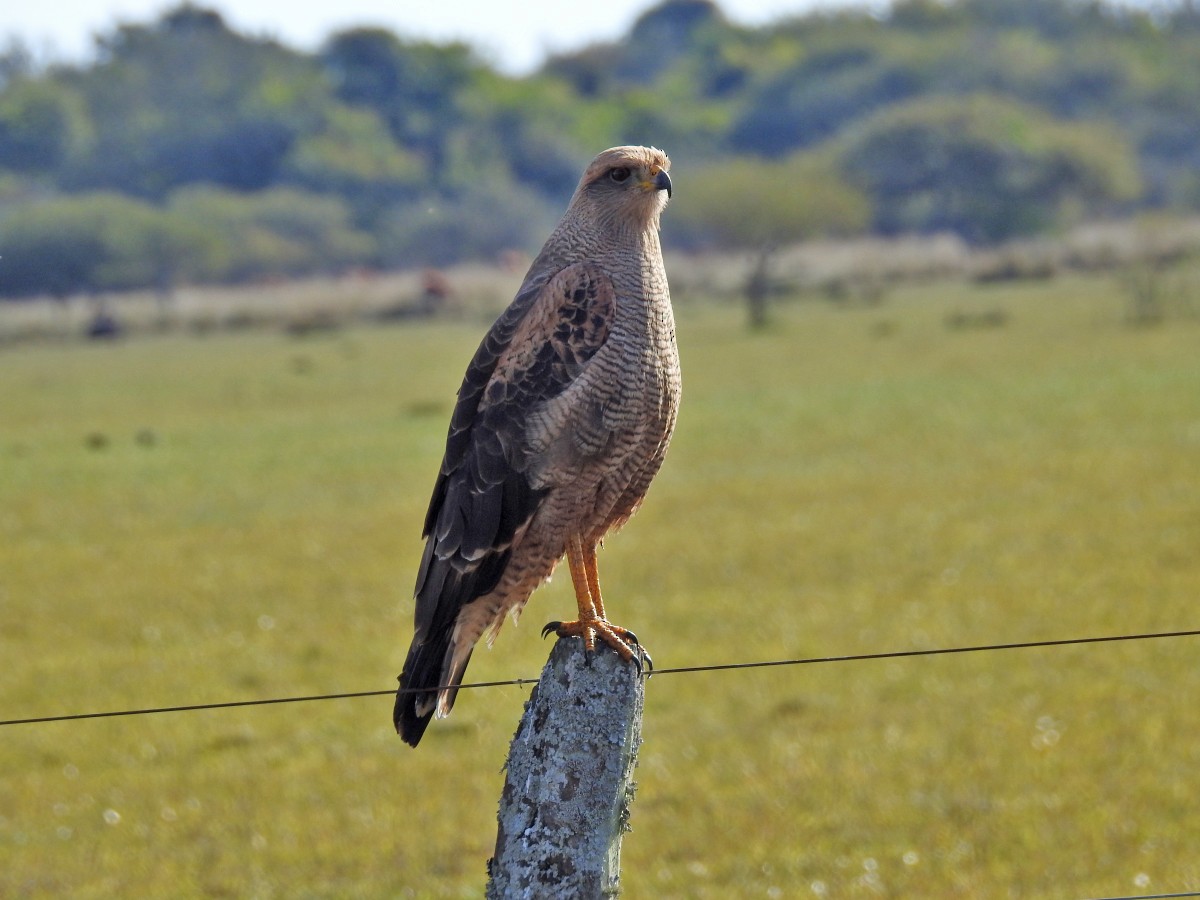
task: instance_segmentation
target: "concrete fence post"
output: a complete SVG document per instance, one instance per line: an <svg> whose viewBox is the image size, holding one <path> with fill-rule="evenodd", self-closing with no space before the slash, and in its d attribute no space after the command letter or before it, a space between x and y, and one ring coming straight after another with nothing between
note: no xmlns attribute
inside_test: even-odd
<svg viewBox="0 0 1200 900"><path fill-rule="evenodd" d="M491 900L514 898L597 898L614 896L619 892L620 852L635 786L632 777L640 742L645 683L635 667L601 644L588 661L579 638L559 638L526 707L510 748L499 809L496 851L488 864L489 878L486 896Z"/></svg>

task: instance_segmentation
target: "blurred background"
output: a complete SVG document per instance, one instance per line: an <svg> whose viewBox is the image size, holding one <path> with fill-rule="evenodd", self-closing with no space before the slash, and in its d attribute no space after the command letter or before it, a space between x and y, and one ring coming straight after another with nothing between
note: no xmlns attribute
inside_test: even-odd
<svg viewBox="0 0 1200 900"><path fill-rule="evenodd" d="M620 143L656 144L672 156L675 191L662 228L683 364L685 399L670 455L641 512L604 550L605 601L614 619L638 632L661 668L1197 629L1200 566L1200 5L1069 0L900 0L892 4L720 4L691 0L581 8L437 7L93 6L67 1L4 12L0 44L0 720L389 689L409 643L420 528L464 366L598 151ZM623 874L626 897L1117 897L1200 891L1200 704L1194 637L652 678ZM392 733L389 696L0 727L0 897L477 897L485 884L504 756L528 690L514 685L466 692L413 752ZM548 651L537 629L573 607L568 578L558 577L470 668L468 682L535 678Z"/></svg>
<svg viewBox="0 0 1200 900"><path fill-rule="evenodd" d="M114 21L97 30L91 50L57 58L50 37L10 36L0 57L0 298L66 297L128 290L152 290L166 309L178 287L385 273L475 261L516 267L536 248L568 199L583 165L603 146L652 142L672 154L680 190L664 240L671 251L750 251L762 290L771 274L762 256L815 237L940 236L934 266L959 263L969 251L1046 237L1059 242L1007 258L993 269L1101 266L1194 249L1195 222L1131 233L1078 233L1093 224L1189 218L1200 208L1200 12L1191 2L1135 6L1066 0L916 0L871 9L829 4L751 26L729 18L717 3L678 0L643 9L620 34L551 54L518 76L469 43L432 41L381 27L345 27L305 50L234 27L215 9L182 4L140 21Z"/></svg>

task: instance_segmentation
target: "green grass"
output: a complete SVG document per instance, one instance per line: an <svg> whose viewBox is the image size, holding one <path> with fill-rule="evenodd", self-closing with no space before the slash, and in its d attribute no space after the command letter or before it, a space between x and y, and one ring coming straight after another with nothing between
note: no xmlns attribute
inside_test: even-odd
<svg viewBox="0 0 1200 900"><path fill-rule="evenodd" d="M877 309L837 310L818 303L782 307L770 332L747 334L739 312L698 305L678 311L686 396L672 453L643 510L601 555L609 613L643 637L660 667L1200 627L1200 326L1190 321L1142 331L1121 326L1121 300L1106 280L1063 280L1030 286L904 288ZM388 688L407 648L419 531L454 391L481 329L461 324L351 331L299 341L267 333L6 348L0 356L0 718ZM1082 897L1200 889L1200 679L1195 638L663 677L649 681L638 793L623 856L624 897ZM494 836L501 766L527 690L511 687L462 693L453 718L435 723L416 752L392 734L388 697L0 728L0 896L468 897L480 895ZM549 651L537 629L572 608L566 577L538 592L523 623L473 658L469 681L535 676ZM944 318L958 309L1004 309L1003 328L947 330Z"/></svg>

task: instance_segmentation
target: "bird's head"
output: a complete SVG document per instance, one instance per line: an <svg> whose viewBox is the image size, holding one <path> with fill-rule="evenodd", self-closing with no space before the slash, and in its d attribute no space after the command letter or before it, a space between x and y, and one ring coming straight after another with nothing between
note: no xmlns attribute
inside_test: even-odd
<svg viewBox="0 0 1200 900"><path fill-rule="evenodd" d="M623 146L602 151L587 168L576 191L575 202L585 202L603 216L620 220L625 224L641 228L651 225L657 226L658 219L672 191L672 183L668 173L671 162L664 152L653 147Z"/></svg>

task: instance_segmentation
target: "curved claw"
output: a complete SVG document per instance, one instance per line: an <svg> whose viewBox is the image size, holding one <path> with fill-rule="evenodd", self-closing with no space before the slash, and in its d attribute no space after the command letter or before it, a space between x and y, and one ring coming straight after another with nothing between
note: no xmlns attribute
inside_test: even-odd
<svg viewBox="0 0 1200 900"><path fill-rule="evenodd" d="M645 675L647 678L653 671L653 661L649 654L639 645L635 643L634 646L635 650L630 660L634 665L639 675Z"/></svg>
<svg viewBox="0 0 1200 900"><path fill-rule="evenodd" d="M584 639L585 663L591 665L597 637L608 644L623 658L633 663L639 675L649 676L654 669L653 661L650 655L640 643L634 633L620 626L614 626L602 619L596 619L587 623L580 621L567 622L555 621L548 622L541 631L543 639L554 633L559 637L579 636Z"/></svg>

